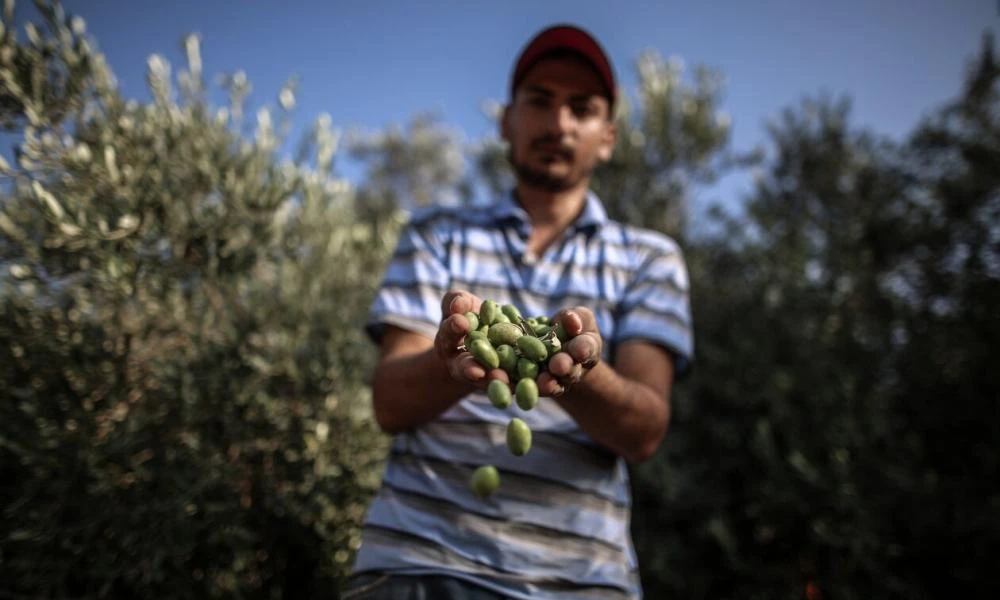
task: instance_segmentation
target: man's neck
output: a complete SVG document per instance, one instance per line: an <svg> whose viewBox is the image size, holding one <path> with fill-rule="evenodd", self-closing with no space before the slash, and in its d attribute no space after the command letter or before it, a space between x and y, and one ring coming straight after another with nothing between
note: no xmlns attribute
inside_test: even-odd
<svg viewBox="0 0 1000 600"><path fill-rule="evenodd" d="M564 229L580 215L586 202L589 182L585 181L579 185L567 190L556 192L551 192L527 186L519 183L516 189L517 197L521 205L528 214L534 229L552 232L558 232Z"/></svg>

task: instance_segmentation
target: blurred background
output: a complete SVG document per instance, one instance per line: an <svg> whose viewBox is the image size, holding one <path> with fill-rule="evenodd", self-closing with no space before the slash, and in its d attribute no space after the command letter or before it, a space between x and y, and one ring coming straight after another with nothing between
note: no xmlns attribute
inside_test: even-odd
<svg viewBox="0 0 1000 600"><path fill-rule="evenodd" d="M665 231L681 242L691 272L697 363L692 376L677 386L668 440L652 460L633 469L633 531L649 598L986 598L1000 547L1000 305L1000 66L995 42L1000 6L987 0L812 3L491 2L141 2L4 1L0 42L0 598L335 598L358 547L360 522L379 480L388 441L371 419L369 382L376 352L360 329L397 235L412 208L438 201L478 209L511 183L495 122L515 55L534 32L555 22L570 21L594 31L614 59L626 100L618 110L619 144L593 183L613 218Z"/></svg>

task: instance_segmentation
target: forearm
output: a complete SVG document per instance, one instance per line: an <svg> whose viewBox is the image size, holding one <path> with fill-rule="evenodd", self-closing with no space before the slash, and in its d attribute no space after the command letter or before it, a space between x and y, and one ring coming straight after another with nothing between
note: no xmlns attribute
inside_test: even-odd
<svg viewBox="0 0 1000 600"><path fill-rule="evenodd" d="M577 422L583 431L596 441L603 444L632 463L642 462L650 457L658 448L664 437L669 419L669 403L651 387L621 376L608 363L600 362L583 380L569 389L557 401Z"/></svg>
<svg viewBox="0 0 1000 600"><path fill-rule="evenodd" d="M375 417L381 428L388 433L395 433L417 427L435 418L460 399L476 389L472 384L458 381L451 377L445 363L432 348L420 352L383 358L376 368L373 386L373 401Z"/></svg>

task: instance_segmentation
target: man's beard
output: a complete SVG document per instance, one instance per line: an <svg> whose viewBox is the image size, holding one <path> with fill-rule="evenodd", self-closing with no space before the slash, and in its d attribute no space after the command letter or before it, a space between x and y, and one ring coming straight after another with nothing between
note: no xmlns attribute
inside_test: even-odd
<svg viewBox="0 0 1000 600"><path fill-rule="evenodd" d="M566 176L555 176L543 171L535 169L515 159L512 144L508 148L507 158L519 181L530 187L553 193L565 191L575 186L582 180L590 175L590 171L584 173L578 178L574 179L572 173ZM564 151L563 157L570 162L573 158L572 151Z"/></svg>

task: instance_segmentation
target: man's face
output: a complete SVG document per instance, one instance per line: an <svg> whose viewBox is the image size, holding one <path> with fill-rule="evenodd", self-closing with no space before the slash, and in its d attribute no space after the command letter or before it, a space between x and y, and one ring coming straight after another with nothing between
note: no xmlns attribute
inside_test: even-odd
<svg viewBox="0 0 1000 600"><path fill-rule="evenodd" d="M615 130L609 115L609 103L604 94L601 79L586 63L571 57L552 57L538 62L521 82L510 105L505 109L501 125L502 136L509 144L509 159L521 182L548 191L560 191L571 188L588 178L599 163L609 159L614 146Z"/></svg>

